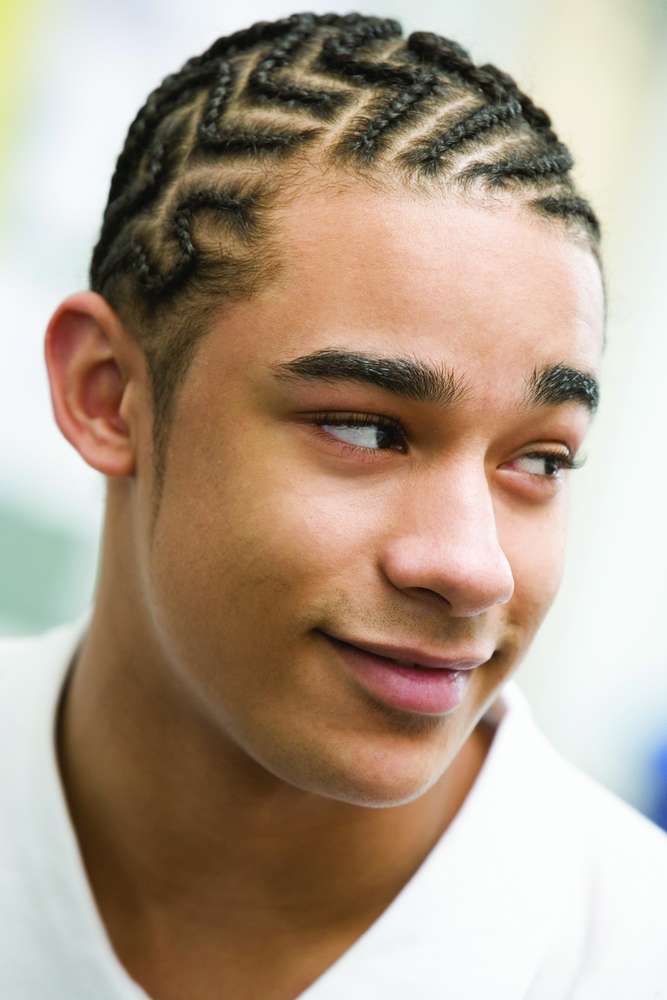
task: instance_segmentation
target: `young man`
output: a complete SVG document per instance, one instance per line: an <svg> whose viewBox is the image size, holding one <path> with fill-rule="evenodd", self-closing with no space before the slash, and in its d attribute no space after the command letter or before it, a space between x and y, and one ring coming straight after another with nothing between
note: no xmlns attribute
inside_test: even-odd
<svg viewBox="0 0 667 1000"><path fill-rule="evenodd" d="M596 376L602 343L603 303L596 217L571 186L569 156L542 113L499 70L475 66L454 43L421 33L404 40L396 23L364 17L302 15L223 39L156 90L132 126L117 169L91 273L92 289L64 301L48 327L47 356L57 422L84 459L109 479L100 584L90 620L34 640L5 643L1 673L0 996L5 1000L182 1000L295 1000L405 1000L647 1000L666 995L667 845L661 832L562 762L534 729L518 691L503 686L525 653L558 588L563 559L568 478L598 399Z"/></svg>

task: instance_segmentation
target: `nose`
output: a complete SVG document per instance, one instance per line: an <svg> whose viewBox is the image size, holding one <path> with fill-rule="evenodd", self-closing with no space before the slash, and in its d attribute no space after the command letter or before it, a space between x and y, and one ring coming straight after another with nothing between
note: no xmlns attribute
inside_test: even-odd
<svg viewBox="0 0 667 1000"><path fill-rule="evenodd" d="M510 565L499 543L493 502L483 469L463 469L459 466L456 470L422 478L404 493L392 519L393 528L386 540L382 555L382 571L394 586L407 593L430 592L446 600L454 617L469 617L481 614L497 604L506 603L512 597L514 582Z"/></svg>

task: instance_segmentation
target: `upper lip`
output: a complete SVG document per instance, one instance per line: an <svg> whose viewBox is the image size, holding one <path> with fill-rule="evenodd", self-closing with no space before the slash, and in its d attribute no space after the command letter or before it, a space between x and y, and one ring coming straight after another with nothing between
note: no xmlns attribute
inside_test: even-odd
<svg viewBox="0 0 667 1000"><path fill-rule="evenodd" d="M427 668L455 671L472 669L487 661L491 657L488 655L476 656L463 653L446 656L433 655L414 647L372 643L357 640L345 639L328 635L338 641L384 658L398 661L404 664Z"/></svg>

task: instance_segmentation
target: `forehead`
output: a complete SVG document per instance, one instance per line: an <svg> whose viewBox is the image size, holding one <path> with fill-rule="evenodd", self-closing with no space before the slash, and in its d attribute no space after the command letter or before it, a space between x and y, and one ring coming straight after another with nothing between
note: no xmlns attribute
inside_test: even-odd
<svg viewBox="0 0 667 1000"><path fill-rule="evenodd" d="M376 191L360 181L334 191L321 186L294 196L275 212L274 223L281 261L279 276L252 299L233 306L227 320L240 325L239 335L254 342L253 349L287 357L337 345L363 350L406 353L450 366L493 369L493 365L532 367L565 360L595 371L602 344L603 290L598 266L590 250L559 224L542 219L512 200L489 205L453 197L435 197Z"/></svg>

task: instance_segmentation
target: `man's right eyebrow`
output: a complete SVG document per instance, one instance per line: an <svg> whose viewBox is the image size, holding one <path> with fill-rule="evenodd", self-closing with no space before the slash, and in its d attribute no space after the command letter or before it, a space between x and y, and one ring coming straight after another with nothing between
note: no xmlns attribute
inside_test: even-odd
<svg viewBox="0 0 667 1000"><path fill-rule="evenodd" d="M336 348L327 348L272 367L272 372L277 378L287 380L300 379L333 383L344 381L358 382L375 386L400 397L423 403L445 405L460 397L467 390L464 382L456 377L453 372L430 365L418 359L367 354Z"/></svg>

